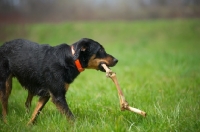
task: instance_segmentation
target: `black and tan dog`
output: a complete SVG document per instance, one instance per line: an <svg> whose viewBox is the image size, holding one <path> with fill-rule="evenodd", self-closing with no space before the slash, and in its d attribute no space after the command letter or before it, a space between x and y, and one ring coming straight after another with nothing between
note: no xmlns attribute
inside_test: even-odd
<svg viewBox="0 0 200 132"><path fill-rule="evenodd" d="M12 86L12 77L16 77L22 86L26 88L29 92L29 95L27 99L27 105L31 105L29 103L34 95L40 96L39 100L30 120L28 124L34 123L36 117L40 112L51 96L53 102L61 113L65 114L67 118L73 119L74 117L68 106L65 96L69 86L80 73L82 71L86 68L87 69L94 69L99 70L104 72L104 70L101 66L101 64L105 64L109 67L115 66L115 64L119 61L112 56L106 53L105 48L97 42L91 39L84 38L71 45L63 44L53 47L46 45L40 45L36 43L26 40L22 39L18 39L7 42L3 44L0 48L0 99L2 104L2 108L3 120L6 122L7 109L8 105L8 98L11 92Z"/></svg>

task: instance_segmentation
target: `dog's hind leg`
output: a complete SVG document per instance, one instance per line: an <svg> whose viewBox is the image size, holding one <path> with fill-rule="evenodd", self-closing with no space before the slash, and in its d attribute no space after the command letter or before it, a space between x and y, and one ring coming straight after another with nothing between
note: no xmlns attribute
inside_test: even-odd
<svg viewBox="0 0 200 132"><path fill-rule="evenodd" d="M28 90L28 96L25 103L26 109L27 112L31 111L30 110L32 100L34 95Z"/></svg>
<svg viewBox="0 0 200 132"><path fill-rule="evenodd" d="M6 123L7 122L6 119L7 112L8 102L5 100L7 100L6 97L7 99L6 94L6 81L4 81L0 80L0 99L2 106L2 117L4 122Z"/></svg>
<svg viewBox="0 0 200 132"><path fill-rule="evenodd" d="M6 93L7 99L10 95L12 90L12 74L10 74L6 81Z"/></svg>
<svg viewBox="0 0 200 132"><path fill-rule="evenodd" d="M44 106L48 101L50 97L51 96L41 96L39 99L39 100L35 109L29 122L28 121L28 125L33 124L35 122L36 118L40 113Z"/></svg>
<svg viewBox="0 0 200 132"><path fill-rule="evenodd" d="M12 89L12 75L10 74L4 83L4 81L1 81L0 84L0 98L2 105L2 111L3 119L6 124L7 120L6 122L6 117L8 110L8 99Z"/></svg>

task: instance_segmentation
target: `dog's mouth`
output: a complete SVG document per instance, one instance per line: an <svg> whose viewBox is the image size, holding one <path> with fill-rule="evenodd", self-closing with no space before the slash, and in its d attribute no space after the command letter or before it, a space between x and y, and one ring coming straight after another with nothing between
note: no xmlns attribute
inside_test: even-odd
<svg viewBox="0 0 200 132"><path fill-rule="evenodd" d="M114 67L118 62L118 60L114 58L113 57L112 61L109 61L109 63L104 62L106 61L101 61L98 66L98 70L103 71L101 72L106 72L104 68L103 69L102 64L104 64L109 68L110 67Z"/></svg>
<svg viewBox="0 0 200 132"><path fill-rule="evenodd" d="M117 64L115 63L111 65L109 65L103 62L101 62L98 67L98 71L99 70L103 72L107 72L105 70L102 66L102 64L104 64L110 69L109 67L113 67Z"/></svg>
<svg viewBox="0 0 200 132"><path fill-rule="evenodd" d="M99 70L103 72L106 72L104 68L103 69L102 64L106 64L106 65L109 69L109 66L105 63L100 63L98 67L98 71Z"/></svg>

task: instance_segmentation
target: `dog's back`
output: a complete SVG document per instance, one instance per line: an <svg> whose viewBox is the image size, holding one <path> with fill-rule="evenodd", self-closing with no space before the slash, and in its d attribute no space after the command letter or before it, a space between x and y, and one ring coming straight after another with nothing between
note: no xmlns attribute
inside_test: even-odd
<svg viewBox="0 0 200 132"><path fill-rule="evenodd" d="M46 45L40 45L36 43L27 40L21 39L17 39L4 43L1 48L0 46L1 61L4 65L4 69L2 69L2 73L6 71L7 71L7 74L12 72L13 76L16 76L22 85L26 85L26 82L31 83L29 82L33 82L34 85L37 85L37 81L35 79L39 80L40 79L41 79L38 73L39 70L41 70L42 59L44 61L45 53L49 48L50 50L50 46ZM38 77L34 78L36 74L37 76Z"/></svg>
<svg viewBox="0 0 200 132"><path fill-rule="evenodd" d="M51 69L52 68L57 66L66 64L63 59L65 57L67 57L67 51L70 51L69 45L65 44L54 47L52 47L48 45L40 45L31 41L23 39L17 39L4 43L0 48L0 62L2 66L0 66L0 71L1 73L0 78L7 78L7 75L8 77L11 72L13 77L14 76L15 76L21 84L21 85L26 87L27 88L34 94L41 95L41 94L45 94L42 87L44 82L44 84L49 84L45 82L47 78L46 76L51 76L44 73L48 73L50 72L45 72ZM63 54L61 53L62 51L63 49Z"/></svg>

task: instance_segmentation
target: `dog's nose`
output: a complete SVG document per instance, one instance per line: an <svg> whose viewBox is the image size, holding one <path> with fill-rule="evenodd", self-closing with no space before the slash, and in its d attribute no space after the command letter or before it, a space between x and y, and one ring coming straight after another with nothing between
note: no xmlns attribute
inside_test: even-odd
<svg viewBox="0 0 200 132"><path fill-rule="evenodd" d="M113 60L115 64L119 61L118 60L114 58L114 60Z"/></svg>

